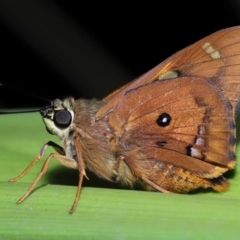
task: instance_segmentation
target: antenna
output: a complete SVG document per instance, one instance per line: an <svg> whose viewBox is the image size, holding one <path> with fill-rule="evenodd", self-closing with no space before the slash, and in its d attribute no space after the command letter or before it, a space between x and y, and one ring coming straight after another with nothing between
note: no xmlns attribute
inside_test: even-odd
<svg viewBox="0 0 240 240"><path fill-rule="evenodd" d="M20 109L17 107L6 107L6 108L0 104L0 115L3 114L8 114L23 113L38 112L43 106L36 107L32 107L28 108L29 107L24 107L21 109ZM5 87L9 89L11 89L18 92L31 97L35 99L39 99L44 101L48 103L52 103L51 102L50 100L28 92L9 85L4 83L0 82L0 89L3 87ZM9 95L12 96L12 94L8 94L6 95L6 92L3 92L3 97L5 94L8 98ZM12 99L10 99L10 105L13 103ZM44 106L46 105L48 104L44 104ZM22 100L22 99L23 98L19 99ZM5 102L4 100L3 102ZM16 103L15 105L17 105ZM7 101L6 102L7 104Z"/></svg>

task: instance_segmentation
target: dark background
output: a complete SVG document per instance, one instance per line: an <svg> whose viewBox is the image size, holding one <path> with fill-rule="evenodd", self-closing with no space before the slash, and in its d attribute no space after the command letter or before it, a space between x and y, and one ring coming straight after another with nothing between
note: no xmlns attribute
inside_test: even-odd
<svg viewBox="0 0 240 240"><path fill-rule="evenodd" d="M0 82L49 99L60 98L71 95L77 98L84 97L90 98L94 97L101 98L120 86L147 71L172 54L194 42L218 30L240 24L240 7L238 0L198 1L163 1L153 2L149 1L130 3L124 3L120 1L112 1L111 5L101 2L82 1L26 0L0 0L1 56L1 77ZM0 106L5 108L14 106L22 108L32 106L38 107L42 104L26 95L18 93L5 87L0 87Z"/></svg>
<svg viewBox="0 0 240 240"><path fill-rule="evenodd" d="M0 0L0 25L1 33L0 42L1 74L0 83L40 96L50 99L61 98L71 95L77 98L83 97L90 98L95 97L100 99L122 85L147 71L177 51L218 30L233 26L240 25L240 5L239 0L197 1L144 1L144 5L138 1L134 4L130 2L114 1L110 5L102 2L54 0ZM0 109L35 107L39 108L47 103L14 90L5 86L0 86ZM61 168L60 170L47 175L50 178L48 182L60 184L60 179L64 180L61 184L67 184L66 178L74 185L78 180L78 175ZM85 184L93 184L93 175L87 173L91 181L85 181ZM97 179L95 185L102 183Z"/></svg>

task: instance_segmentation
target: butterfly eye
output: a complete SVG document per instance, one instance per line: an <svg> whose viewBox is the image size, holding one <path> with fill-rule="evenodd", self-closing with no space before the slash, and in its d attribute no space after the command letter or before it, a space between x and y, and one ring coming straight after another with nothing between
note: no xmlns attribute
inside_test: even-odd
<svg viewBox="0 0 240 240"><path fill-rule="evenodd" d="M71 113L69 111L65 110L59 110L61 111L57 111L54 115L54 123L59 127L64 128L68 128L66 127L70 126L72 119Z"/></svg>
<svg viewBox="0 0 240 240"><path fill-rule="evenodd" d="M165 127L169 125L171 121L171 117L170 115L166 113L161 113L163 114L160 114L156 122L157 122L158 125L162 127Z"/></svg>

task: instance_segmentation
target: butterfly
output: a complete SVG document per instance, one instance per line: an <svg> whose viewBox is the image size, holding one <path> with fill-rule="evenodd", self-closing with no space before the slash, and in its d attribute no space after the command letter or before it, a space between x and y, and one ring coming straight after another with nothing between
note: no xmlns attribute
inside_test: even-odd
<svg viewBox="0 0 240 240"><path fill-rule="evenodd" d="M229 182L222 174L234 168L236 160L235 152L236 140L236 134L235 117L239 111L240 83L240 27L233 27L219 31L208 36L171 56L148 72L117 90L101 100L76 99L69 97L62 100L57 99L40 111L48 133L57 135L62 143L62 147L51 141L44 145L37 156L21 174L10 181L15 182L25 175L35 163L41 160L46 150L50 145L57 151L47 157L39 174L28 190L18 201L19 204L32 192L38 181L47 170L50 161L54 158L67 167L77 169L79 173L79 180L76 196L70 212L75 211L80 195L83 178L87 178L86 169L106 180L119 182L130 187L137 183L147 190L168 193L185 193L200 188L211 188L220 192L228 189Z"/></svg>

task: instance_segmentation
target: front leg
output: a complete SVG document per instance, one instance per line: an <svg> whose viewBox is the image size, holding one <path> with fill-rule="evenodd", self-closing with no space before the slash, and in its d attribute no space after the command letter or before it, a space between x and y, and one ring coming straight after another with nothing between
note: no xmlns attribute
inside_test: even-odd
<svg viewBox="0 0 240 240"><path fill-rule="evenodd" d="M63 155L57 154L58 153L53 153L48 156L48 157L45 161L39 174L31 185L27 191L17 202L18 204L24 201L29 195L33 190L38 182L41 178L46 172L48 168L50 162L54 157L57 161L61 162L65 162L66 164L68 161L70 166L74 160ZM30 163L29 167L31 165ZM25 172L24 176L26 174ZM17 178L13 179L14 180Z"/></svg>
<svg viewBox="0 0 240 240"><path fill-rule="evenodd" d="M46 150L49 146L53 147L57 152L58 153L53 153L49 155L45 161L39 174L31 185L27 191L17 202L18 204L24 201L29 195L33 190L36 185L41 178L46 172L48 168L50 161L54 158L63 165L72 168L77 169L79 168L78 164L75 160L65 156L65 153L62 147L51 141L50 141L44 145L41 149L37 156L27 167L23 172L16 177L12 179L8 180L11 182L15 182L22 178L23 176L27 174L30 169L39 161L42 159ZM83 177L85 174L85 170L83 174L80 172L79 180L79 184L82 184ZM76 207L72 208L70 212L72 212L75 208Z"/></svg>
<svg viewBox="0 0 240 240"><path fill-rule="evenodd" d="M51 141L49 141L43 146L35 159L27 166L25 170L16 177L12 179L9 180L9 182L15 182L17 181L27 174L30 169L39 161L43 158L43 156L45 153L46 149L50 146L54 148L60 155L65 155L65 153L62 147L55 143Z"/></svg>

